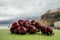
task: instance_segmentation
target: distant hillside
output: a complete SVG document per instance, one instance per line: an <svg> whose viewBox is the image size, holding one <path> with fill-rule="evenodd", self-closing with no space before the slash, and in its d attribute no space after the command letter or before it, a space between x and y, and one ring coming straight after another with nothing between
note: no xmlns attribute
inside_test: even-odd
<svg viewBox="0 0 60 40"><path fill-rule="evenodd" d="M50 10L46 13L43 15L42 15L41 19L49 19L54 18L52 19L56 18L54 19L60 18L60 10L55 10L57 9L53 10Z"/></svg>
<svg viewBox="0 0 60 40"><path fill-rule="evenodd" d="M56 9L54 9L48 10L45 14L41 16L41 19L50 23L51 24L55 22L56 21L60 21L60 8Z"/></svg>

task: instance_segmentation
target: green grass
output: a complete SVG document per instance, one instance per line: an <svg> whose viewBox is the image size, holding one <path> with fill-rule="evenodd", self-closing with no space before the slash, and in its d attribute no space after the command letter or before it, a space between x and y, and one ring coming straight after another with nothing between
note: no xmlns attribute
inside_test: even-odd
<svg viewBox="0 0 60 40"><path fill-rule="evenodd" d="M60 40L60 30L54 30L54 32L55 34L50 36L42 35L41 33L31 34L33 35L29 34L23 35L11 34L9 30L5 29L4 30L0 30L0 40Z"/></svg>

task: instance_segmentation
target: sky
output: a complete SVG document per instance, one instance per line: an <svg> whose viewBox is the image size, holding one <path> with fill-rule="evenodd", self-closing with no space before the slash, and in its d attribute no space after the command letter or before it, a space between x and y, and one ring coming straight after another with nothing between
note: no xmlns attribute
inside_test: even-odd
<svg viewBox="0 0 60 40"><path fill-rule="evenodd" d="M0 0L0 21L10 20L16 18L20 16L24 16L24 17L26 16L29 17L27 16L32 17L35 16L33 17L38 16L42 16L40 15L44 14L44 12L50 9L56 8L60 7L60 0Z"/></svg>

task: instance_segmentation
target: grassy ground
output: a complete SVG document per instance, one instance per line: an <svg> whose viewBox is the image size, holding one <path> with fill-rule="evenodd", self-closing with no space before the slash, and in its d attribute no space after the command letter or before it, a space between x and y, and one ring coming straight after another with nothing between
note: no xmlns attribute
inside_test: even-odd
<svg viewBox="0 0 60 40"><path fill-rule="evenodd" d="M9 30L4 29L3 31L1 28L0 33L0 40L60 40L60 30L54 30L54 32L55 34L50 36L42 35L41 33L31 34L33 35L29 34L23 35L11 34Z"/></svg>

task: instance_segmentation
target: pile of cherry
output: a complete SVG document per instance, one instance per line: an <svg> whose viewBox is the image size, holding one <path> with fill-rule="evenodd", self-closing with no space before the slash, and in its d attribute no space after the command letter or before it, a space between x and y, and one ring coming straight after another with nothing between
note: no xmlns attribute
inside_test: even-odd
<svg viewBox="0 0 60 40"><path fill-rule="evenodd" d="M18 20L18 22L15 22L13 23L11 29L10 27L10 31L11 33L22 34L27 34L25 33L35 34L37 32L41 32L43 34L48 35L52 35L53 33L53 29L49 26L44 26L39 23L41 22L37 22L34 20L28 21L30 20Z"/></svg>

